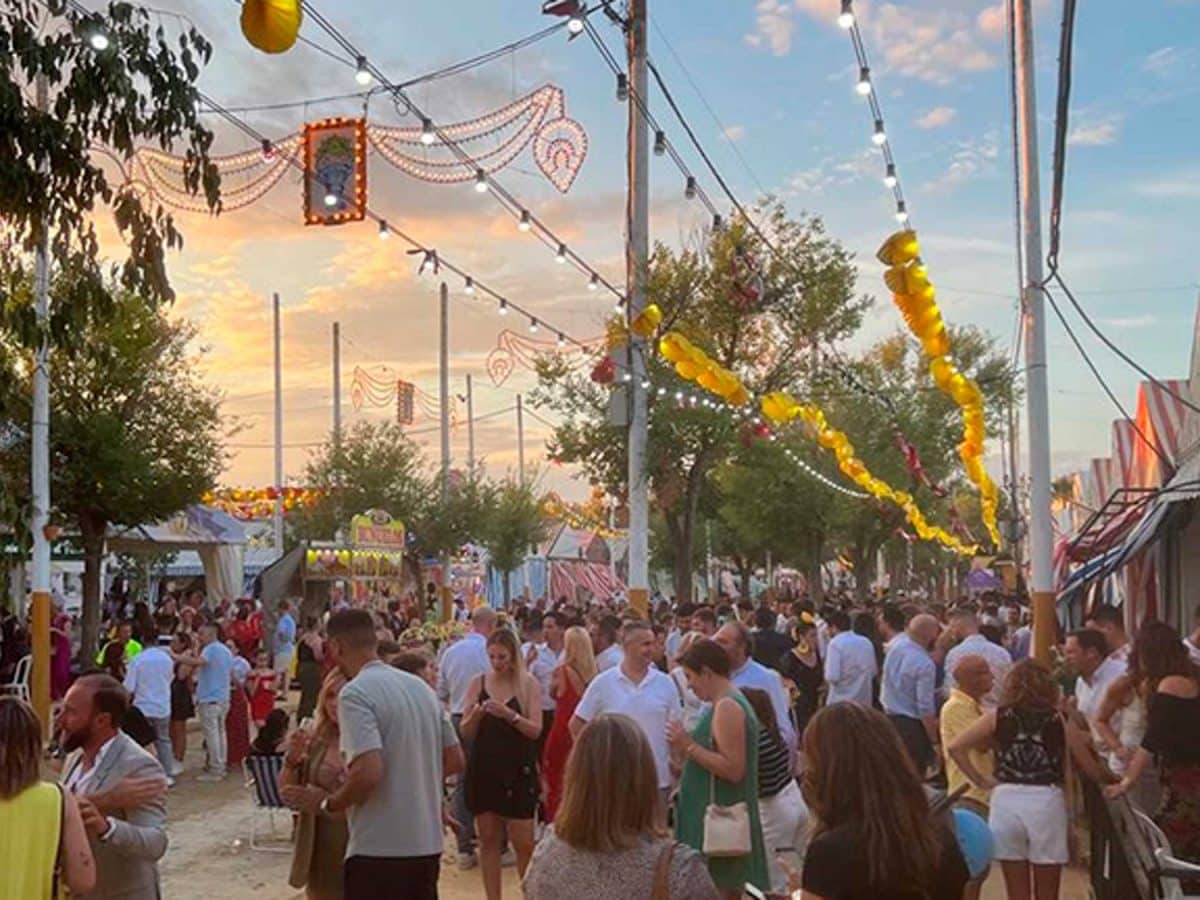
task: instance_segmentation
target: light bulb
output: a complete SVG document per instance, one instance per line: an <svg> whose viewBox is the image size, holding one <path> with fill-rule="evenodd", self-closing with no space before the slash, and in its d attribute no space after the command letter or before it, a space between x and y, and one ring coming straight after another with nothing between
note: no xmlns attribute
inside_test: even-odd
<svg viewBox="0 0 1200 900"><path fill-rule="evenodd" d="M889 188L894 188L898 181L894 162L887 165L884 181L885 186Z"/></svg>
<svg viewBox="0 0 1200 900"><path fill-rule="evenodd" d="M489 186L486 174L482 168L476 170L475 181L475 190L479 193L485 193L489 190Z"/></svg>
<svg viewBox="0 0 1200 900"><path fill-rule="evenodd" d="M104 51L108 49L110 45L110 40L107 34L102 30L98 28L91 32L89 38L89 42L92 48L97 51Z"/></svg>
<svg viewBox="0 0 1200 900"><path fill-rule="evenodd" d="M422 129L420 137L420 142L428 147L436 142L436 137L431 120L427 117L422 117Z"/></svg>
<svg viewBox="0 0 1200 900"><path fill-rule="evenodd" d="M560 243L557 250L555 258L556 263L561 264L565 264L567 261L567 249L565 244Z"/></svg>
<svg viewBox="0 0 1200 900"><path fill-rule="evenodd" d="M557 345L560 349L565 347L566 341L564 335L560 332L557 336Z"/></svg>
<svg viewBox="0 0 1200 900"><path fill-rule="evenodd" d="M538 333L539 325L537 318L531 318L529 324L528 331L532 334Z"/></svg>
<svg viewBox="0 0 1200 900"><path fill-rule="evenodd" d="M520 216L518 224L518 229L523 232L529 232L532 227L532 223L530 215L527 210L522 210Z"/></svg>
<svg viewBox="0 0 1200 900"><path fill-rule="evenodd" d="M696 198L697 189L697 185L695 176L688 175L687 178L685 188L685 198L690 200Z"/></svg>
<svg viewBox="0 0 1200 900"><path fill-rule="evenodd" d="M368 86L372 81L372 76L368 68L366 56L357 56L355 79L358 84L362 86Z"/></svg>
<svg viewBox="0 0 1200 900"><path fill-rule="evenodd" d="M585 25L583 17L577 13L569 18L566 26L569 33L573 35L579 35L584 29Z"/></svg>
<svg viewBox="0 0 1200 900"><path fill-rule="evenodd" d="M593 292L598 290L599 284L599 279L598 274L593 273L588 283L588 290Z"/></svg>
<svg viewBox="0 0 1200 900"><path fill-rule="evenodd" d="M274 159L275 155L275 150L272 143L269 139L264 138L261 143L261 148L262 158L266 161L270 161Z"/></svg>
<svg viewBox="0 0 1200 900"><path fill-rule="evenodd" d="M624 307L625 301L623 297L618 298L614 304L614 311L619 314L624 311Z"/></svg>
<svg viewBox="0 0 1200 900"><path fill-rule="evenodd" d="M387 239L390 235L390 230L386 220L381 220L379 224L379 235L380 239Z"/></svg>
<svg viewBox="0 0 1200 900"><path fill-rule="evenodd" d="M855 17L852 8L852 0L842 0L841 11L837 19L838 25L844 29L849 29L854 25Z"/></svg>
<svg viewBox="0 0 1200 900"><path fill-rule="evenodd" d="M338 196L334 192L327 190L323 198L325 206L330 207L335 207L338 203Z"/></svg>
<svg viewBox="0 0 1200 900"><path fill-rule="evenodd" d="M508 304L506 300L500 300L499 305L498 314L505 317L508 313Z"/></svg>
<svg viewBox="0 0 1200 900"><path fill-rule="evenodd" d="M898 201L895 216L897 222L904 225L908 220L908 214L906 210L906 205L904 201Z"/></svg>
<svg viewBox="0 0 1200 900"><path fill-rule="evenodd" d="M882 119L876 119L872 139L873 143L879 146L883 145L887 139Z"/></svg>
<svg viewBox="0 0 1200 900"><path fill-rule="evenodd" d="M723 221L720 214L714 214L713 218L712 227L713 232L720 232L723 227Z"/></svg>
<svg viewBox="0 0 1200 900"><path fill-rule="evenodd" d="M675 396L676 401L682 401L684 397L683 391L676 391Z"/></svg>
<svg viewBox="0 0 1200 900"><path fill-rule="evenodd" d="M863 66L860 70L860 78L856 85L856 90L859 95L866 96L870 94L872 89L869 68Z"/></svg>
<svg viewBox="0 0 1200 900"><path fill-rule="evenodd" d="M464 293L468 295L474 295L475 289L472 277L466 275L464 285Z"/></svg>
<svg viewBox="0 0 1200 900"><path fill-rule="evenodd" d="M628 383L632 381L632 374L628 371L623 372L622 380L624 383Z"/></svg>
<svg viewBox="0 0 1200 900"><path fill-rule="evenodd" d="M651 383L649 379L645 379L641 381L640 386L642 390L647 390L651 387Z"/></svg>
<svg viewBox="0 0 1200 900"><path fill-rule="evenodd" d="M655 155L660 156L664 155L666 150L666 139L665 132L661 130L656 130L653 151Z"/></svg>
<svg viewBox="0 0 1200 900"><path fill-rule="evenodd" d="M627 102L629 95L629 88L627 75L623 73L618 73L616 77L616 97L619 102Z"/></svg>

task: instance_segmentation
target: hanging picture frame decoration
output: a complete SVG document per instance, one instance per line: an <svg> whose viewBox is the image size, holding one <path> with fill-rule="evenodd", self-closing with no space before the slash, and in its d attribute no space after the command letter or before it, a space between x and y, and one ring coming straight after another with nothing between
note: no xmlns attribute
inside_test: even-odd
<svg viewBox="0 0 1200 900"><path fill-rule="evenodd" d="M362 118L332 118L305 124L303 132L303 145L305 173L303 207L306 225L338 225L365 219L367 201L366 134L366 120Z"/></svg>

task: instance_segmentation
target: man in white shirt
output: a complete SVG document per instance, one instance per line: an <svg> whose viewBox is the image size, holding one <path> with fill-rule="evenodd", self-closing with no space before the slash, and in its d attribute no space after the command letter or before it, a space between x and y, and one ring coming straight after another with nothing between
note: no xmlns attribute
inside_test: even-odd
<svg viewBox="0 0 1200 900"><path fill-rule="evenodd" d="M893 603L888 603L883 606L878 616L878 625L880 633L884 640L884 654L888 653L897 640L905 635L908 623L906 615L901 607Z"/></svg>
<svg viewBox="0 0 1200 900"><path fill-rule="evenodd" d="M1109 656L1126 665L1132 646L1124 627L1124 614L1120 608L1106 605L1097 606L1085 622L1086 627L1099 632L1103 635Z"/></svg>
<svg viewBox="0 0 1200 900"><path fill-rule="evenodd" d="M651 666L656 650L654 634L649 624L642 621L633 621L623 626L621 636L624 653L622 662L617 666L599 674L591 681L578 705L569 726L572 736L576 739L590 720L607 713L617 713L629 716L641 727L651 747L657 768L659 788L666 799L672 786L667 728L667 722L682 720L682 708L679 691L670 677Z"/></svg>
<svg viewBox="0 0 1200 900"><path fill-rule="evenodd" d="M720 628L714 638L730 658L732 683L739 688L756 688L767 693L771 701L779 733L791 757L795 753L796 735L791 721L787 696L779 673L753 660L751 654L753 636L745 626L738 622L730 622Z"/></svg>
<svg viewBox="0 0 1200 900"><path fill-rule="evenodd" d="M175 760L170 736L171 688L174 677L174 662L167 649L161 646L152 645L147 647L130 661L124 681L124 687L132 697L133 703L142 713L155 731L155 751L163 770L168 775L168 785L174 785L174 778L183 767ZM158 640L169 639L169 635L161 634Z"/></svg>
<svg viewBox="0 0 1200 900"><path fill-rule="evenodd" d="M525 629L527 639L521 648L527 670L538 682L541 688L543 726L539 742L539 749L544 745L553 724L555 705L551 692L553 676L563 650L565 631L559 622L558 614L550 612L543 615L535 611L527 617Z"/></svg>
<svg viewBox="0 0 1200 900"><path fill-rule="evenodd" d="M1103 749L1103 744L1094 727L1095 721L1108 687L1127 670L1125 662L1108 654L1107 645L1102 634L1098 630L1084 628L1071 633L1067 638L1064 648L1064 657L1069 667L1077 673L1074 700L1079 711L1086 719L1098 749ZM1121 711L1117 710L1110 722L1111 727L1119 733Z"/></svg>
<svg viewBox="0 0 1200 900"><path fill-rule="evenodd" d="M878 664L874 644L867 638L852 632L850 614L841 609L830 612L826 619L831 636L825 658L825 677L828 684L827 706L839 702L853 702L869 707L873 705L873 680L878 674Z"/></svg>
<svg viewBox="0 0 1200 900"><path fill-rule="evenodd" d="M451 645L442 656L438 672L438 696L448 707L454 727L468 760L471 752L471 743L464 739L460 729L468 688L475 679L489 670L490 664L487 652L487 640L496 627L497 617L493 608L482 606L471 613L472 630L461 640ZM475 849L476 837L473 818L466 804L464 778L459 777L451 799L453 818L458 824L456 832L460 868L469 869L475 865Z"/></svg>
<svg viewBox="0 0 1200 900"><path fill-rule="evenodd" d="M944 662L945 678L943 692L947 698L956 685L954 671L960 660L968 656L980 656L987 662L993 677L993 689L981 700L985 706L996 708L1006 675L1012 666L1012 657L1006 649L993 643L979 632L980 623L974 611L966 606L953 611L950 620L950 628L959 641L947 654Z"/></svg>
<svg viewBox="0 0 1200 900"><path fill-rule="evenodd" d="M611 614L602 616L592 629L592 637L594 653L598 672L603 672L616 667L622 662L623 652L622 647L619 641L620 637L621 622L619 618Z"/></svg>

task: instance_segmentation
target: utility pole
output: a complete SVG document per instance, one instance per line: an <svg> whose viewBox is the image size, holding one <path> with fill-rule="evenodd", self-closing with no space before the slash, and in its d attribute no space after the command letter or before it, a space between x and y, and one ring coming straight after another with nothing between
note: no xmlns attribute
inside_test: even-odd
<svg viewBox="0 0 1200 900"><path fill-rule="evenodd" d="M49 467L50 384L49 313L49 213L41 221L42 231L35 250L34 292L36 321L40 332L33 375L31 471L32 506L31 527L33 544L31 605L29 619L32 638L32 671L31 698L45 736L50 734L50 656L51 546L46 532L51 505ZM40 74L36 80L36 101L39 112L46 113L49 107L47 78Z"/></svg>
<svg viewBox="0 0 1200 900"><path fill-rule="evenodd" d="M525 453L523 419L523 399L521 394L517 394L516 399L516 411L518 446L518 468L519 484L524 487L525 481Z"/></svg>
<svg viewBox="0 0 1200 900"><path fill-rule="evenodd" d="M473 392L472 375L468 373L466 376L466 395L468 438L468 467L473 474L475 467L475 448L473 402Z"/></svg>
<svg viewBox="0 0 1200 900"><path fill-rule="evenodd" d="M274 483L276 491L273 515L273 543L277 558L283 555L284 536L283 521L283 424L282 375L281 320L280 298L278 293L273 293L274 386Z"/></svg>
<svg viewBox="0 0 1200 900"><path fill-rule="evenodd" d="M628 291L627 316L630 323L645 309L647 303L649 210L648 205L648 127L638 105L648 101L647 39L647 0L629 0L627 38L629 95L628 110L628 192L626 234L626 282ZM646 454L648 434L647 392L643 385L646 375L644 348L645 340L630 331L631 378L627 386L632 404L628 440L629 571L628 591L630 606L642 615L648 615L649 597L649 576L648 541L649 511Z"/></svg>
<svg viewBox="0 0 1200 900"><path fill-rule="evenodd" d="M344 499L342 461L342 429L341 390L340 323L335 321L332 326L333 392L333 435L337 498L336 511L338 527L335 539L341 540Z"/></svg>
<svg viewBox="0 0 1200 900"><path fill-rule="evenodd" d="M450 495L450 419L449 364L448 289L446 282L441 282L439 293L440 331L439 348L439 374L441 495L443 504L448 503ZM450 576L451 557L450 548L446 548L441 574L441 620L446 623L452 618L453 610Z"/></svg>
<svg viewBox="0 0 1200 900"><path fill-rule="evenodd" d="M1031 490L1029 542L1035 659L1048 666L1056 629L1052 566L1052 525L1050 503L1050 461L1048 391L1041 230L1032 0L1011 0L1014 4L1014 49L1016 56L1017 98L1019 131L1022 226L1025 267L1024 290L1026 377L1029 459Z"/></svg>

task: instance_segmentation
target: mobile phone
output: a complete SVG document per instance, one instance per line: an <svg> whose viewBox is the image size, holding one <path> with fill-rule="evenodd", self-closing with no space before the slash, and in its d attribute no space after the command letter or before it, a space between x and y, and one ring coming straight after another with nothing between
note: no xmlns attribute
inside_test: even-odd
<svg viewBox="0 0 1200 900"><path fill-rule="evenodd" d="M768 900L767 896L753 885L747 882L744 886L744 891L745 895L756 900Z"/></svg>

